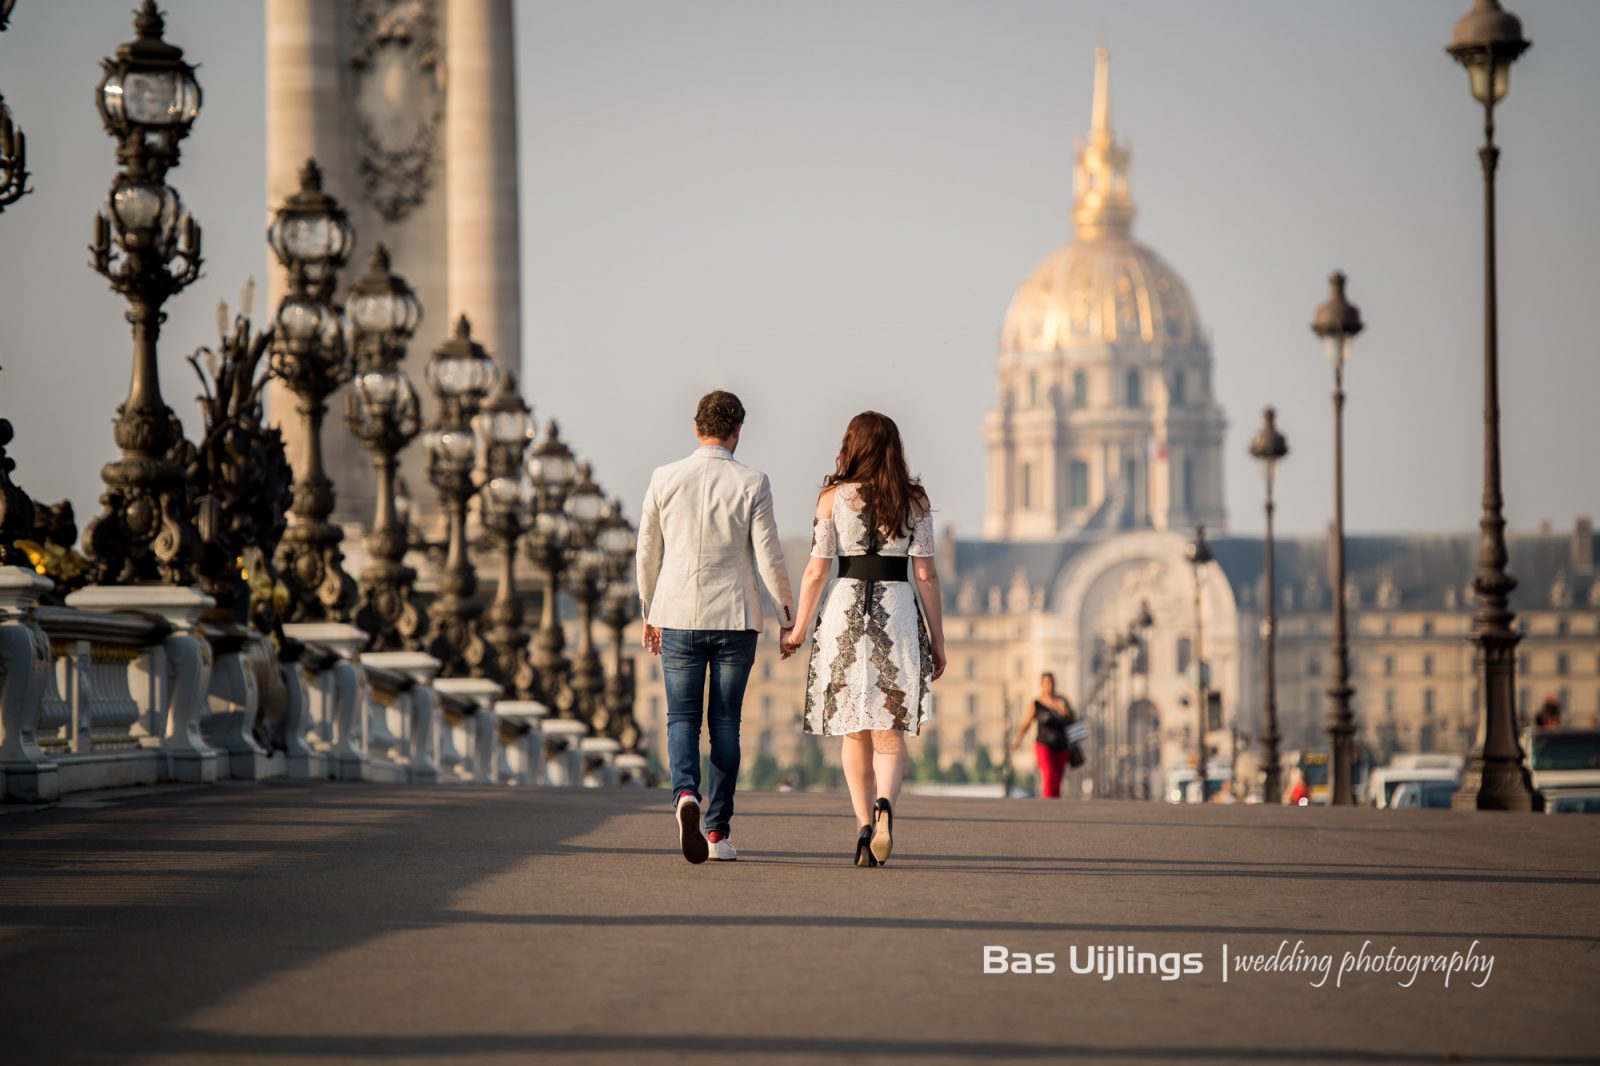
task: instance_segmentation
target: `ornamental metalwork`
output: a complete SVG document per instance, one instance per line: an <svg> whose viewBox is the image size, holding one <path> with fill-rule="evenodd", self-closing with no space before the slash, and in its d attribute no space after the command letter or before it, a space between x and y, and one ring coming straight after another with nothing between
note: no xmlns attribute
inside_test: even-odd
<svg viewBox="0 0 1600 1066"><path fill-rule="evenodd" d="M432 0L357 0L351 8L352 48L350 63L353 73L358 163L364 198L387 222L398 223L424 202L434 184L439 166L439 141L444 99L444 70L437 6Z"/></svg>
<svg viewBox="0 0 1600 1066"><path fill-rule="evenodd" d="M200 229L165 179L200 108L200 92L192 66L182 60L182 50L163 41L164 22L152 0L146 0L135 17L136 39L120 46L115 59L106 59L96 99L105 128L117 141L119 170L95 226L92 265L128 303L134 343L133 373L128 397L118 410L114 436L123 457L103 467L103 511L89 526L84 541L102 582L190 584L200 541L189 518L181 466L185 445L180 424L161 396L156 348L164 303L198 278L202 261Z"/></svg>

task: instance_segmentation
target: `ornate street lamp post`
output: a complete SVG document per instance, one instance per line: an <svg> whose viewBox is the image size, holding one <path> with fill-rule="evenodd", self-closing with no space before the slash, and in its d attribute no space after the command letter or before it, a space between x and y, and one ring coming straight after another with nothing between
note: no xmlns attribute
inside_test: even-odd
<svg viewBox="0 0 1600 1066"><path fill-rule="evenodd" d="M1289 453L1286 440L1276 427L1274 408L1268 407L1263 410L1263 424L1249 446L1250 454L1260 462L1265 481L1265 594L1266 606L1262 629L1264 648L1264 720L1262 741L1264 750L1264 790L1267 803L1276 803L1281 793L1280 735L1278 727L1275 678L1275 632L1276 614L1274 519L1275 509L1274 490L1277 465Z"/></svg>
<svg viewBox="0 0 1600 1066"><path fill-rule="evenodd" d="M1203 804L1208 802L1207 743L1208 710L1207 703L1208 676L1203 655L1202 581L1205 567L1215 559L1206 538L1203 526L1197 526L1194 540L1187 547L1186 556L1193 569L1195 632L1193 656L1195 673L1196 727L1196 768L1198 801Z"/></svg>
<svg viewBox="0 0 1600 1066"><path fill-rule="evenodd" d="M1148 699L1149 688L1147 651L1148 647L1148 634L1154 622L1147 600L1141 602L1139 612L1133 621L1133 631L1137 640L1134 663L1134 671L1145 677L1144 698ZM1137 764L1140 775L1136 790L1137 798L1150 800L1150 768L1148 764L1149 732L1148 711L1140 715Z"/></svg>
<svg viewBox="0 0 1600 1066"><path fill-rule="evenodd" d="M134 19L136 39L119 47L115 59L107 59L95 97L106 131L117 139L119 170L95 227L93 266L128 303L134 343L132 380L113 432L123 457L102 469L104 512L89 524L84 541L105 582L189 584L199 539L188 518L183 474L171 455L183 442L181 425L161 396L156 348L164 303L198 278L202 261L200 230L165 179L200 108L201 95L192 66L182 60L182 50L162 40L164 23L152 0L146 0Z"/></svg>
<svg viewBox="0 0 1600 1066"><path fill-rule="evenodd" d="M1500 465L1495 174L1500 150L1494 143L1493 108L1508 90L1511 65L1532 44L1523 37L1519 18L1503 10L1497 0L1477 0L1472 10L1457 22L1448 52L1467 68L1472 94L1484 107L1485 144L1479 151L1484 180L1484 477L1478 574L1473 583L1478 595L1474 640L1478 647L1484 712L1453 805L1468 808L1528 811L1542 808L1542 800L1532 789L1515 724L1515 648L1518 641L1508 597L1517 584L1507 569Z"/></svg>
<svg viewBox="0 0 1600 1066"><path fill-rule="evenodd" d="M1345 298L1346 275L1337 271L1330 276L1331 298L1318 308L1311 329L1323 339L1327 356L1334 367L1335 502L1332 567L1334 630L1334 676L1327 692L1331 702L1328 729L1331 743L1330 762L1332 769L1330 804L1339 805L1354 804L1352 780L1354 721L1349 702L1354 690L1350 687L1346 613L1343 454L1344 369L1352 339L1364 329L1358 309Z"/></svg>
<svg viewBox="0 0 1600 1066"><path fill-rule="evenodd" d="M368 272L356 281L349 292L348 311L353 333L357 370L347 401L347 423L354 434L371 453L377 480L377 507L367 545L371 561L360 574L360 599L355 623L372 636L368 651L394 651L418 648L424 627L423 616L412 601L416 571L403 563L409 540L407 525L397 512L395 490L398 453L413 441L420 431L419 398L402 365L408 344L421 319L421 306L407 283L392 272L389 252L381 243L373 251Z"/></svg>
<svg viewBox="0 0 1600 1066"><path fill-rule="evenodd" d="M540 627L534 641L535 697L555 711L572 709L561 702L571 699L566 689L567 664L559 612L561 582L574 534L574 524L564 510L565 499L578 471L570 449L560 438L557 424L552 420L547 423L544 437L532 448L527 463L533 512L525 543L529 557L542 576L544 585Z"/></svg>
<svg viewBox="0 0 1600 1066"><path fill-rule="evenodd" d="M534 692L534 678L522 605L515 589L514 570L518 543L527 526L527 504L523 494L522 465L531 434L529 407L519 393L516 375L502 374L499 387L479 415L480 430L487 441L487 481L481 499L484 526L494 538L501 553L499 579L494 599L487 612L486 638L492 651L485 671L508 692L525 699Z"/></svg>
<svg viewBox="0 0 1600 1066"><path fill-rule="evenodd" d="M603 702L604 733L622 741L626 749L632 750L638 742L637 730L632 721L632 687L626 674L624 648L624 631L633 618L636 591L631 580L636 543L635 531L622 515L621 502L613 500L596 536L596 547L604 555L606 582L601 595L600 620L610 631L612 664L606 681Z"/></svg>
<svg viewBox="0 0 1600 1066"><path fill-rule="evenodd" d="M569 573L570 589L579 606L579 644L573 662L571 684L578 713L599 732L603 728L601 699L604 689L604 676L593 638L595 611L608 577L608 559L596 542L608 504L593 479L591 464L582 463L576 483L567 495L563 508L572 522L575 535Z"/></svg>
<svg viewBox="0 0 1600 1066"><path fill-rule="evenodd" d="M342 531L328 520L335 506L335 490L325 471L322 448L322 426L329 397L351 378L354 368L346 347L343 314L333 303L333 290L353 242L353 231L342 206L322 189L322 174L314 160L308 160L300 174L300 188L281 205L268 232L269 244L289 275L289 288L277 311L273 368L297 398L305 443L295 485L289 525L279 547L278 567L291 594L290 622L346 621L356 601L356 586L343 568Z"/></svg>
<svg viewBox="0 0 1600 1066"><path fill-rule="evenodd" d="M477 438L472 423L484 398L495 383L496 369L484 348L471 339L469 319L464 315L458 317L452 336L435 350L426 372L438 402L438 417L427 438L430 459L429 478L439 493L448 524L446 557L439 576L439 594L428 609L433 635L427 651L441 662L442 677L478 676L481 672L488 652L479 630L478 610L471 601L476 588L476 574L468 553L466 526L468 504L477 490L472 477L477 455Z"/></svg>

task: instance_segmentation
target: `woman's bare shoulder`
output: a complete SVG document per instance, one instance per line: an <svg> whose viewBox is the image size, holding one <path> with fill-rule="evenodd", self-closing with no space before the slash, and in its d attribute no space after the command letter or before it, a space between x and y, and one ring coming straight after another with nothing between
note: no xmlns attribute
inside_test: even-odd
<svg viewBox="0 0 1600 1066"><path fill-rule="evenodd" d="M831 485L823 489L818 498L816 510L816 517L820 519L831 518L833 514L833 503L838 490L838 485Z"/></svg>

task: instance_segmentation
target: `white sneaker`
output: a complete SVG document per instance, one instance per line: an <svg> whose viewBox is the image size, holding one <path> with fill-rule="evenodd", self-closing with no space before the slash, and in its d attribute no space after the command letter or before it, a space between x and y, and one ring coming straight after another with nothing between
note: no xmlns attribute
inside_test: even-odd
<svg viewBox="0 0 1600 1066"><path fill-rule="evenodd" d="M684 857L692 864L704 863L707 859L710 845L706 835L700 805L693 794L685 792L679 797L675 810L675 816L679 829L680 844Z"/></svg>
<svg viewBox="0 0 1600 1066"><path fill-rule="evenodd" d="M738 856L735 847L727 837L723 837L714 841L709 841L709 857L714 860L727 861L736 861Z"/></svg>

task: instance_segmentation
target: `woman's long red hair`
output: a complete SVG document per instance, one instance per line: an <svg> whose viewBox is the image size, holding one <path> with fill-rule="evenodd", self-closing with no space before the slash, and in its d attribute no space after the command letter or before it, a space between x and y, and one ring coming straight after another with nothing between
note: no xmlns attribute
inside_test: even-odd
<svg viewBox="0 0 1600 1066"><path fill-rule="evenodd" d="M874 411L865 411L854 417L847 426L836 463L836 470L824 479L824 488L846 483L858 484L869 526L875 527L887 537L911 532L918 516L927 509L928 499L919 481L910 474L900 433L895 422L887 416Z"/></svg>

